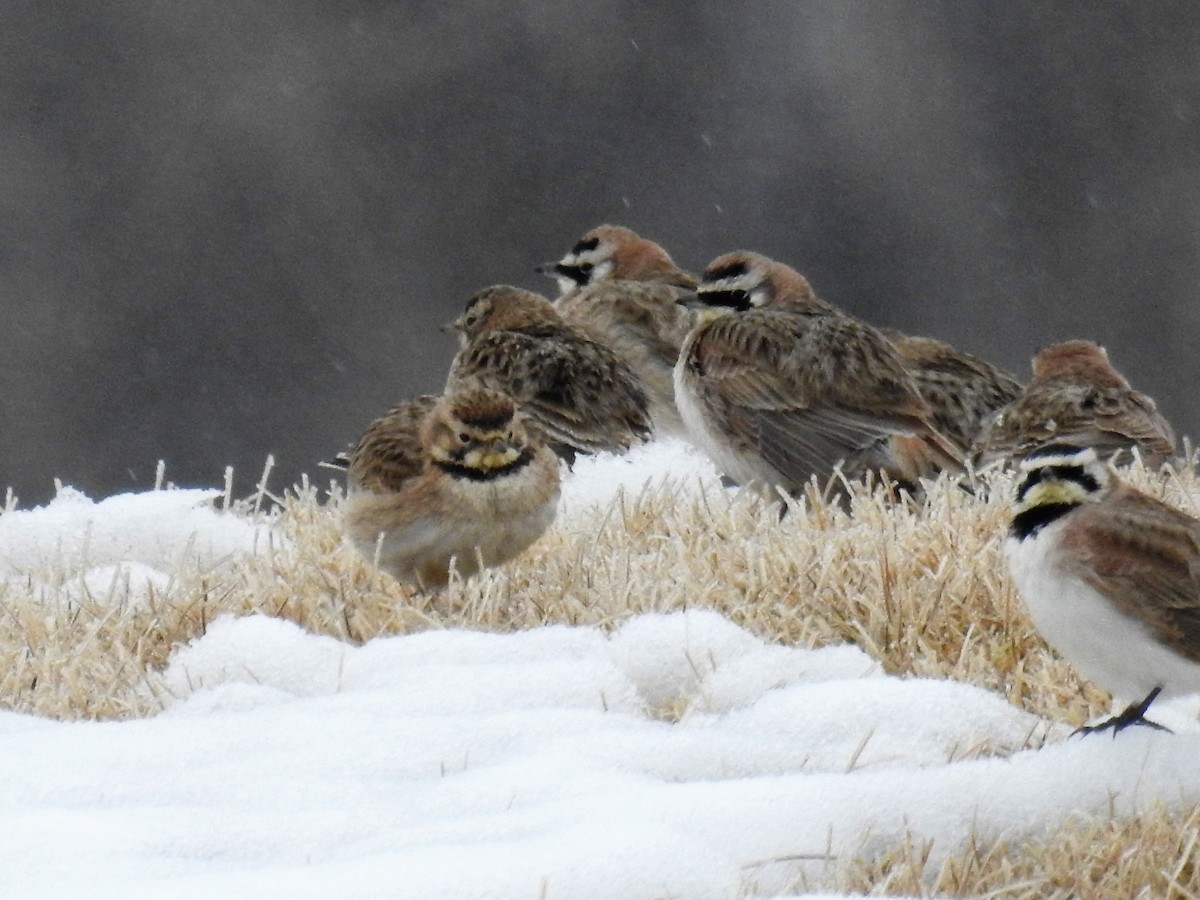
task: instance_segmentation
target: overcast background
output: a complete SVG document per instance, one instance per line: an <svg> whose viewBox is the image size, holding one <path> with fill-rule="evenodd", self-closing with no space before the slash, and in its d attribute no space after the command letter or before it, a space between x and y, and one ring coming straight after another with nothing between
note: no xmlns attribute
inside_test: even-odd
<svg viewBox="0 0 1200 900"><path fill-rule="evenodd" d="M246 493L270 452L279 460L274 487L284 487L346 444L376 415L403 397L440 388L454 344L434 327L454 316L474 290L498 281L551 290L533 271L599 222L623 223L664 244L682 265L697 270L718 253L744 246L801 268L824 296L871 321L943 337L1025 375L1035 347L1072 336L1099 340L1134 384L1152 394L1182 433L1195 434L1200 412L1194 381L1200 320L1200 3L907 2L589 2L232 2L4 0L0 10L0 485L13 485L25 505L47 499L55 476L98 496L151 483L158 458L179 484L219 484L228 463Z"/></svg>

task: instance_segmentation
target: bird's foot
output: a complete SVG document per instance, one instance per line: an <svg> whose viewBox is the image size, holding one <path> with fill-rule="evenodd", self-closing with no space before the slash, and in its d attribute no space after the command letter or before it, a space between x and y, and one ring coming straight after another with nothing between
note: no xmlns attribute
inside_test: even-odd
<svg viewBox="0 0 1200 900"><path fill-rule="evenodd" d="M1130 705L1121 713L1095 725L1081 727L1075 730L1072 735L1086 735L1111 729L1114 739L1118 732L1130 726L1137 725L1171 733L1171 730L1160 724L1145 718L1145 714L1154 700L1162 690L1160 686L1154 688L1141 702Z"/></svg>

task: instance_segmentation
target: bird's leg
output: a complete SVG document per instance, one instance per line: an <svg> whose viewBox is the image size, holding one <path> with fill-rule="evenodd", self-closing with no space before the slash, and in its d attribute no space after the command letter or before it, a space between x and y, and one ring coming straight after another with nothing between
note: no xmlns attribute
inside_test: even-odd
<svg viewBox="0 0 1200 900"><path fill-rule="evenodd" d="M1141 701L1130 705L1121 713L1093 726L1087 726L1076 729L1073 735L1085 735L1107 730L1111 728L1114 739L1118 732L1132 725L1139 725L1162 731L1171 732L1168 728L1145 718L1145 713L1162 690L1162 686L1157 686Z"/></svg>

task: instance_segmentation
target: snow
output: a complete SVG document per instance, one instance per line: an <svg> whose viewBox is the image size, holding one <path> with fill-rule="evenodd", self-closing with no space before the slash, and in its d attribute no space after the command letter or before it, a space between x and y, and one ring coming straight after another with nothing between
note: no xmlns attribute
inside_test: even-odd
<svg viewBox="0 0 1200 900"><path fill-rule="evenodd" d="M222 494L215 490L172 490L119 494L96 503L77 490L64 486L50 504L33 510L12 510L0 516L0 589L5 582L34 583L35 593L47 602L78 602L85 596L101 600L115 596L134 604L166 589L173 580L169 572L193 567L213 571L240 553L264 549L269 539L266 526L253 524L236 514L218 511L211 502Z"/></svg>
<svg viewBox="0 0 1200 900"><path fill-rule="evenodd" d="M574 472L564 473L559 511L559 522L568 526L579 519L604 513L618 495L636 497L645 491L659 489L668 484L691 490L723 491L719 474L711 462L682 440L671 439L636 446L624 455L602 453L590 458L582 458L576 463Z"/></svg>
<svg viewBox="0 0 1200 900"><path fill-rule="evenodd" d="M116 722L60 722L9 712L0 720L0 897L38 897L553 898L794 898L836 859L888 848L909 833L933 844L933 860L960 848L971 835L1022 837L1049 833L1072 815L1106 816L1200 801L1200 736L1193 721L1175 734L1132 728L1116 738L1065 739L1065 729L1014 708L993 692L951 681L890 677L853 645L811 649L769 645L712 611L634 617L614 630L558 626L507 634L446 630L377 639L357 647L270 617L221 618L172 656L160 680L168 708L150 718ZM118 578L155 580L181 559L210 566L264 546L262 527L211 508L212 492L176 491L119 496L95 503L69 491L42 509L0 515L0 576L20 577L58 557L98 596ZM654 468L652 456L578 462L563 494L565 515L587 515L645 477L710 480L713 474L676 446Z"/></svg>

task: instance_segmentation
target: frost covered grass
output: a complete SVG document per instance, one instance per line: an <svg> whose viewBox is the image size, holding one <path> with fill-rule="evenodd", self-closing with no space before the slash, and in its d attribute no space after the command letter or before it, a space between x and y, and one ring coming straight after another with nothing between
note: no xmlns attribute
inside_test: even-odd
<svg viewBox="0 0 1200 900"><path fill-rule="evenodd" d="M1193 783L1130 804L1111 781L1089 796L1074 782L1055 783L1047 771L1077 772L1105 753L1139 785L1144 761L1159 753L1165 772L1183 764L1147 734L1064 741L1071 728L1107 711L1109 700L1041 644L1007 578L999 552L1009 513L1012 479L993 473L973 495L944 480L931 485L923 504L889 504L881 491L857 488L845 510L810 498L780 517L778 505L722 488L710 468L680 445L652 445L625 459L582 461L566 482L560 520L547 536L511 565L437 594L417 594L375 571L340 540L337 485L304 485L281 492L267 513L261 497L214 510L215 491L166 491L96 502L68 492L42 511L7 510L0 518L0 702L9 711L62 720L122 720L252 710L280 693L319 699L331 692L384 685L411 692L413 682L388 681L420 652L376 639L461 628L522 638L524 645L488 644L504 660L527 659L560 688L551 701L583 709L602 693L601 711L647 719L655 727L654 776L692 784L698 809L734 800L701 794L704 779L832 770L879 778L877 794L858 794L864 782L805 788L795 801L847 804L868 795L895 805L837 820L862 826L852 854L816 838L756 857L739 883L745 896L821 890L871 895L1030 897L1194 896L1200 893L1200 821ZM955 842L940 838L962 812L939 793L964 795L981 779L1028 808L1038 827L989 827L974 834L969 814ZM1200 493L1193 470L1152 474L1135 467L1125 477L1193 513ZM255 626L237 630L224 617L256 614L291 622L327 644ZM600 729L571 753L627 760L637 754ZM920 785L881 780L898 758L926 773ZM653 619L639 616L712 610L740 628L727 633L707 618ZM441 661L478 661L457 637L430 653ZM569 743L574 725L531 719L519 733L555 733ZM462 704L488 704L486 682L464 681ZM463 671L437 668L438 689L451 690ZM1047 817L1045 796L1062 790L1060 817ZM804 697L799 691L815 679L839 684ZM390 702L420 710L423 699L402 693ZM1180 740L1200 742L1179 710ZM740 716L749 740L721 731ZM797 655L789 648L832 648L822 657ZM872 729L861 735L852 728L869 710ZM571 634L539 628L594 625ZM770 789L789 797L790 782ZM720 840L737 844L737 828Z"/></svg>

